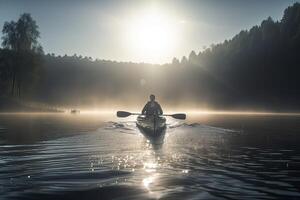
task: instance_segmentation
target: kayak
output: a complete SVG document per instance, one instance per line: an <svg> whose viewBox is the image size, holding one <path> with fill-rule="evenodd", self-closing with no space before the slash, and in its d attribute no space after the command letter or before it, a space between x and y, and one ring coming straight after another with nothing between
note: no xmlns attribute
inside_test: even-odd
<svg viewBox="0 0 300 200"><path fill-rule="evenodd" d="M166 119L165 117L157 116L152 116L148 117L141 115L140 114L137 118L137 120L136 124L142 133L146 134L149 136L156 136L160 135L165 132L166 126Z"/></svg>

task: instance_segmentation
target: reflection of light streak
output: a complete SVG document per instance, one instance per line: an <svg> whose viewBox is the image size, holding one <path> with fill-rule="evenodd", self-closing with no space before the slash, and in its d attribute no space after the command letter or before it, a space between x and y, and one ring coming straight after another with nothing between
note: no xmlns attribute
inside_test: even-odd
<svg viewBox="0 0 300 200"><path fill-rule="evenodd" d="M142 182L143 182L144 187L148 190L150 190L149 187L150 184L154 182L154 177L153 176L149 176L151 177L144 178Z"/></svg>
<svg viewBox="0 0 300 200"><path fill-rule="evenodd" d="M153 183L155 178L155 174L153 174L154 172L155 173L158 166L159 165L155 162L149 161L151 162L144 162L144 167L143 167L145 171L145 172L149 173L153 173L152 174L151 176L148 177L143 179L142 183L147 190L151 192L149 187L151 183Z"/></svg>
<svg viewBox="0 0 300 200"><path fill-rule="evenodd" d="M149 162L148 163L144 163L144 167L145 171L149 173L150 172L155 172L157 167L157 163L153 163Z"/></svg>

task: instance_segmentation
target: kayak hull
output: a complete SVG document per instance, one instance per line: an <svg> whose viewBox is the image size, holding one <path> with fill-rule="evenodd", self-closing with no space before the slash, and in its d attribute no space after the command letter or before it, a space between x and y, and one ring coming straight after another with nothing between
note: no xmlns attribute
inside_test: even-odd
<svg viewBox="0 0 300 200"><path fill-rule="evenodd" d="M148 136L153 136L153 137L162 135L165 131L166 127L166 118L162 117L154 117L150 116L150 117L143 116L139 116L138 115L136 124L140 131L144 134Z"/></svg>

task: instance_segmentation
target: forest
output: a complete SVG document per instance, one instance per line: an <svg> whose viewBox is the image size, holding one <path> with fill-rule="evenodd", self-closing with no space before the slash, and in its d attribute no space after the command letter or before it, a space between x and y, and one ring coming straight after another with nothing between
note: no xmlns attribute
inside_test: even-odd
<svg viewBox="0 0 300 200"><path fill-rule="evenodd" d="M44 54L41 46L38 41L40 36L37 24L28 13L22 14L17 22L6 22L3 27L2 48L0 52L0 96L20 99L26 101L40 102L51 105L68 106L88 106L127 105L132 106L146 101L149 94L154 93L160 101L166 105L182 107L226 109L237 109L244 108L283 111L300 110L300 103L300 55L300 4L296 3L286 9L281 20L275 21L270 17L248 30L243 30L232 38L221 43L212 45L201 52L192 51L187 57L175 58L169 63L161 65L142 63L120 62L95 59L78 55L64 55Z"/></svg>

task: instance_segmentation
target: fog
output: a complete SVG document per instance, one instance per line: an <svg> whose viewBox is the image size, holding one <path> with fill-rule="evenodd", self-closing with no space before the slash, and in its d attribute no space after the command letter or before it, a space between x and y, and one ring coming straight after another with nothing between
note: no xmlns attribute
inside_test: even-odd
<svg viewBox="0 0 300 200"><path fill-rule="evenodd" d="M22 40L17 42L21 49L15 47L10 33L13 28L14 23L6 23L7 32L3 38L6 45L0 52L1 61L0 76L0 88L4 97L8 96L32 104L49 106L66 109L78 108L86 110L114 110L121 109L140 110L147 101L150 94L155 94L157 99L165 110L206 110L280 112L296 112L300 110L300 90L299 67L300 37L299 30L294 28L300 25L299 13L300 4L296 3L284 10L284 15L280 21L275 21L270 17L248 30L243 30L230 39L218 44L213 44L209 47L199 52L192 51L188 56L184 56L180 59L174 58L171 63L159 65L142 63L122 62L95 59L78 55L64 55L44 54L37 40L40 32L36 31L31 46ZM29 14L22 14L17 24L25 20L30 21L37 27L35 22Z"/></svg>

